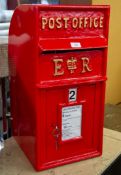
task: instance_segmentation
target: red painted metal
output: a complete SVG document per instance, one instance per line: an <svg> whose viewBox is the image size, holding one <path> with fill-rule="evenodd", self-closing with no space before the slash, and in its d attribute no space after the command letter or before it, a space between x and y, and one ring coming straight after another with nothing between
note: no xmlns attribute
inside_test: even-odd
<svg viewBox="0 0 121 175"><path fill-rule="evenodd" d="M108 35L109 11L109 6L55 6L33 5L24 5L17 7L12 18L9 35L9 53L11 97L11 111L13 119L13 133L18 143L32 163L36 170L41 170L97 156L102 155L102 141L103 129L104 107L105 86L106 76L107 57ZM82 113L81 136L78 138L73 138L66 141L62 141L62 110L64 106L77 106L82 105ZM70 88L77 88L77 99L73 102L69 102L68 95ZM68 62L71 58L76 59L76 65L74 70L70 70ZM85 22L86 27L79 28L78 21L82 17ZM98 23L88 25L86 20L86 18L97 21ZM84 69L83 71L85 58L89 60L89 67L85 66L86 72ZM57 71L55 67L54 59L61 59L61 62L57 63ZM64 17L69 18L67 26L63 22ZM42 26L42 17L46 18L46 23ZM75 43L79 46L72 46L71 43ZM103 27L101 20L100 25L98 19L103 20ZM56 70L60 75L54 75ZM73 19L76 23L70 23ZM48 22L51 17L52 22Z"/></svg>

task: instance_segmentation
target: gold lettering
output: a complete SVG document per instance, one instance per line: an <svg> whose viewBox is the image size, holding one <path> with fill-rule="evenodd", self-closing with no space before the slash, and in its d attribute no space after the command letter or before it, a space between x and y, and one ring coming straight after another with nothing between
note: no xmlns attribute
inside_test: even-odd
<svg viewBox="0 0 121 175"><path fill-rule="evenodd" d="M57 26L57 28L62 28L62 24L61 19L59 16L56 20Z"/></svg>
<svg viewBox="0 0 121 175"><path fill-rule="evenodd" d="M50 29L54 29L55 26L54 23L55 25L54 18L50 18L49 21L49 27Z"/></svg>
<svg viewBox="0 0 121 175"><path fill-rule="evenodd" d="M92 19L90 16L90 23L89 27L92 28L93 17Z"/></svg>
<svg viewBox="0 0 121 175"><path fill-rule="evenodd" d="M42 29L45 29L45 27L47 23L47 18L43 17L42 18Z"/></svg>
<svg viewBox="0 0 121 175"><path fill-rule="evenodd" d="M63 18L64 22L64 28L67 28L68 26L68 22L69 18L68 17L64 17L66 18Z"/></svg>
<svg viewBox="0 0 121 175"><path fill-rule="evenodd" d="M88 18L86 16L84 19L84 28L86 28L88 23Z"/></svg>
<svg viewBox="0 0 121 175"><path fill-rule="evenodd" d="M82 28L83 26L83 18L79 18L79 28Z"/></svg>
<svg viewBox="0 0 121 175"><path fill-rule="evenodd" d="M94 27L97 28L98 26L98 18L94 18Z"/></svg>
<svg viewBox="0 0 121 175"><path fill-rule="evenodd" d="M72 26L73 28L77 28L78 26L78 19L77 18L73 18L72 21Z"/></svg>
<svg viewBox="0 0 121 175"><path fill-rule="evenodd" d="M83 62L83 69L81 73L89 72L93 70L89 67L89 58L85 57L82 57L81 59Z"/></svg>
<svg viewBox="0 0 121 175"><path fill-rule="evenodd" d="M100 28L103 28L103 23L104 17L100 17L100 26L99 24Z"/></svg>
<svg viewBox="0 0 121 175"><path fill-rule="evenodd" d="M64 70L62 68L62 64L60 63L63 63L63 59L53 59L53 61L55 65L55 69L54 76L64 75L62 74L64 74Z"/></svg>
<svg viewBox="0 0 121 175"><path fill-rule="evenodd" d="M75 17L71 18L67 17L56 17L58 18L50 17L51 18L42 17L41 21L42 23L42 29L48 28L50 29L54 29L56 27L58 29L64 28L67 29L69 27L71 27L75 29L79 28L83 29L81 28L93 28L91 27L98 28L103 28L104 26L104 17L102 16L98 17ZM67 24L69 24L69 23L69 19L71 23L72 21L71 26Z"/></svg>
<svg viewBox="0 0 121 175"><path fill-rule="evenodd" d="M75 57L71 57L71 58L67 60L67 65L68 71L69 69L71 74L74 73L74 72L77 68L76 61L77 63L77 59Z"/></svg>

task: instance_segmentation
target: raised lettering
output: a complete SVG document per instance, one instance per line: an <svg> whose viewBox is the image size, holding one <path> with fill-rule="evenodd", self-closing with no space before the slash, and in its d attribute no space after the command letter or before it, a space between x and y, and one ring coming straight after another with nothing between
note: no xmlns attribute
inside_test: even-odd
<svg viewBox="0 0 121 175"><path fill-rule="evenodd" d="M83 17L79 18L79 28L83 28L83 18L81 18Z"/></svg>
<svg viewBox="0 0 121 175"><path fill-rule="evenodd" d="M100 23L99 21L100 26L99 24L100 28L103 28L103 23L104 17L100 17Z"/></svg>
<svg viewBox="0 0 121 175"><path fill-rule="evenodd" d="M63 59L53 59L53 61L55 65L53 66L55 66L55 70L54 75L55 76L63 75L64 74L64 70L63 70L61 62L62 63L63 63Z"/></svg>
<svg viewBox="0 0 121 175"><path fill-rule="evenodd" d="M50 29L62 29L60 28L67 29L69 26L70 30L71 28L75 29L79 28L84 29L89 28L87 29L93 28L97 28L95 29L99 28L100 29L104 27L104 17L102 16L98 17L94 17L90 16L92 17L70 17L72 18L66 17L43 17L41 18L42 28L43 29L49 28Z"/></svg>
<svg viewBox="0 0 121 175"><path fill-rule="evenodd" d="M84 19L84 28L86 28L88 23L88 18L86 16Z"/></svg>
<svg viewBox="0 0 121 175"><path fill-rule="evenodd" d="M42 18L42 29L45 29L45 27L47 23L47 18L43 17Z"/></svg>
<svg viewBox="0 0 121 175"><path fill-rule="evenodd" d="M66 18L63 18L64 22L64 28L67 28L68 26L68 22L69 18L68 17L64 17Z"/></svg>
<svg viewBox="0 0 121 175"><path fill-rule="evenodd" d="M77 28L78 26L79 21L78 20L77 18L73 18L72 21L72 26L73 28Z"/></svg>
<svg viewBox="0 0 121 175"><path fill-rule="evenodd" d="M82 57L81 59L83 62L82 69L81 73L90 72L93 70L89 67L89 58L85 57Z"/></svg>
<svg viewBox="0 0 121 175"><path fill-rule="evenodd" d="M94 19L90 17L90 20L89 27L92 28L93 20Z"/></svg>
<svg viewBox="0 0 121 175"><path fill-rule="evenodd" d="M98 18L94 18L94 27L97 28L98 26Z"/></svg>
<svg viewBox="0 0 121 175"><path fill-rule="evenodd" d="M55 23L54 18L50 18L49 21L49 27L50 29L54 29L55 25Z"/></svg>
<svg viewBox="0 0 121 175"><path fill-rule="evenodd" d="M56 20L57 26L57 28L62 28L61 16L60 18L59 16Z"/></svg>

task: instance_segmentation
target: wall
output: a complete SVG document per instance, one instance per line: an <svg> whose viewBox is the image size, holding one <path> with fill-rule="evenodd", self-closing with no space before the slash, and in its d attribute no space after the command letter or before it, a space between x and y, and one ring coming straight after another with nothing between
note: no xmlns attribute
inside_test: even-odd
<svg viewBox="0 0 121 175"><path fill-rule="evenodd" d="M109 39L109 43L108 60L108 66L107 70L108 78L107 84L106 99L106 103L111 103L116 104L120 102L121 102L121 1L119 0L113 1L115 0L93 0L92 3L96 5L97 4L106 4L111 5L110 25Z"/></svg>

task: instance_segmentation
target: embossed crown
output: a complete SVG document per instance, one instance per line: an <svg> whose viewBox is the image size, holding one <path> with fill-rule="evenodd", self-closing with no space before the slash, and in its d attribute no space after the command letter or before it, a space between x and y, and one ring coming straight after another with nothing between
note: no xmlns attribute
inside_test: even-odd
<svg viewBox="0 0 121 175"><path fill-rule="evenodd" d="M77 59L73 57L71 57L71 58L67 60L67 66L69 71L70 69L70 73L74 73L74 70L77 69L77 64L76 66Z"/></svg>

